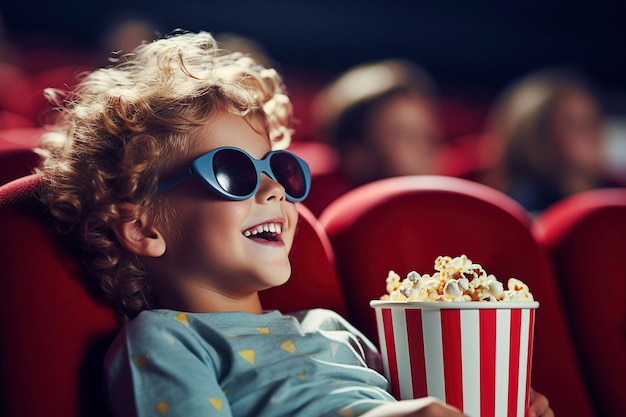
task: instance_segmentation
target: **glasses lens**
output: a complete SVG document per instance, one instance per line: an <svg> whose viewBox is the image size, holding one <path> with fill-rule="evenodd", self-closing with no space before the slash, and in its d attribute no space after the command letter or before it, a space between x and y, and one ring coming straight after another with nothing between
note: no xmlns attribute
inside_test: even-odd
<svg viewBox="0 0 626 417"><path fill-rule="evenodd" d="M285 189L286 194L294 198L301 198L305 195L306 189L306 183L303 172L299 163L291 154L282 152L272 155L270 162L271 168L277 180Z"/></svg>
<svg viewBox="0 0 626 417"><path fill-rule="evenodd" d="M246 196L253 192L256 186L257 181L256 172L253 162L243 153L239 151L230 149L226 149L220 151L213 156L213 168L217 181L222 189L228 193L237 196Z"/></svg>

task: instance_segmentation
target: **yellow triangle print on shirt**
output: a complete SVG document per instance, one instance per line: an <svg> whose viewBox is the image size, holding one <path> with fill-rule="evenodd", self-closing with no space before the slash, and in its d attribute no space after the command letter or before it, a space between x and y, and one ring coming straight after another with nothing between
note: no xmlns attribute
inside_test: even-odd
<svg viewBox="0 0 626 417"><path fill-rule="evenodd" d="M222 400L218 398L212 397L211 396L208 400L214 407L216 410L221 411L222 407Z"/></svg>
<svg viewBox="0 0 626 417"><path fill-rule="evenodd" d="M169 408L169 403L165 402L160 402L156 404L156 409L158 413L162 416L164 416L167 412Z"/></svg>
<svg viewBox="0 0 626 417"><path fill-rule="evenodd" d="M174 319L188 326L189 324L188 318L186 313L179 313L174 316Z"/></svg>
<svg viewBox="0 0 626 417"><path fill-rule="evenodd" d="M292 340L288 340L281 344L281 349L286 351L292 354L292 355L295 354L296 350L296 348Z"/></svg>
<svg viewBox="0 0 626 417"><path fill-rule="evenodd" d="M134 361L135 365L141 369L145 369L148 359L148 355L143 355L133 358L133 363Z"/></svg>
<svg viewBox="0 0 626 417"><path fill-rule="evenodd" d="M270 332L269 328L265 327L257 327L256 330L261 333L266 334L270 334Z"/></svg>
<svg viewBox="0 0 626 417"><path fill-rule="evenodd" d="M246 350L242 350L237 353L245 360L251 364L254 365L255 358L255 354L256 354L255 350L250 349Z"/></svg>
<svg viewBox="0 0 626 417"><path fill-rule="evenodd" d="M301 375L298 375L298 379L302 380L303 382L306 378L307 377L303 374L299 374Z"/></svg>

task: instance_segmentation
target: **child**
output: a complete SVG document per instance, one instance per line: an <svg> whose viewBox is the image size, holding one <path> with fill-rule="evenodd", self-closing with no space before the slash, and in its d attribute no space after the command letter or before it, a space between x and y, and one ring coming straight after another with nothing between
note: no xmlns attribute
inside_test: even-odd
<svg viewBox="0 0 626 417"><path fill-rule="evenodd" d="M430 398L398 402L387 392L388 382L366 364L367 353L375 351L371 343L337 314L319 309L291 316L262 309L257 292L284 283L290 276L289 254L298 217L294 203L307 197L310 180L306 163L282 149L290 143L290 105L277 72L259 67L245 55L220 52L209 33L183 33L142 45L115 67L98 70L85 77L71 95L49 94L62 108L62 120L43 142L44 161L42 196L57 219L80 236L90 271L114 305L121 321L126 323L110 349L105 362L106 393L115 416L219 416L392 416L460 416L458 412ZM537 395L533 406L541 413L551 413L544 396Z"/></svg>
<svg viewBox="0 0 626 417"><path fill-rule="evenodd" d="M592 88L582 75L573 70L553 68L545 68L533 72L517 80L504 90L492 106L486 128L490 135L485 137L491 140L489 149L500 157L491 170L487 170L479 180L497 188L509 195L534 214L538 214L551 205L572 194L595 188L624 186L613 178L607 168L600 103Z"/></svg>
<svg viewBox="0 0 626 417"><path fill-rule="evenodd" d="M362 63L347 70L321 90L313 99L311 116L316 132L320 139L329 143L337 152L339 164L333 175L335 190L315 187L308 205L314 212L319 213L342 193L356 187L379 179L403 175L438 174L437 166L443 147L443 131L438 110L435 82L425 70L410 61L399 59L386 59L373 62Z"/></svg>

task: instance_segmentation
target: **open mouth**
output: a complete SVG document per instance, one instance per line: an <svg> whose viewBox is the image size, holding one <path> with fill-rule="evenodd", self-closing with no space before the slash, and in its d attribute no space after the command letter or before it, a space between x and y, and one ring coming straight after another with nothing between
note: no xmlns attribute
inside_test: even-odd
<svg viewBox="0 0 626 417"><path fill-rule="evenodd" d="M281 242L282 227L282 223L271 222L267 222L269 223L264 223L245 230L243 231L243 235L248 238L253 240L271 242Z"/></svg>

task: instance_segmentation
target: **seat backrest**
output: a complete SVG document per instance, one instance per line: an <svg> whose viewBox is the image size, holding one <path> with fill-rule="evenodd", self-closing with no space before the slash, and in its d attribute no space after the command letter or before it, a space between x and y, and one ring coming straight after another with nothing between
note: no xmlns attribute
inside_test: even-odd
<svg viewBox="0 0 626 417"><path fill-rule="evenodd" d="M536 238L546 249L553 260L576 343L579 350L584 372L600 415L609 417L626 416L626 405L623 392L623 379L626 372L626 304L622 290L626 284L626 270L622 263L626 248L626 189L603 189L579 193L558 202L539 215L533 228Z"/></svg>
<svg viewBox="0 0 626 417"><path fill-rule="evenodd" d="M33 174L0 186L0 275L3 299L0 305L0 367L2 394L0 401L0 415L10 417L31 417L44 415L104 417L110 415L101 394L101 363L110 343L119 327L110 308L98 300L97 291L92 291L81 268L80 251L69 238L56 232L53 219L35 196L39 175ZM262 293L263 307L280 309L285 312L316 307L332 308L345 316L346 308L333 261L332 249L323 229L314 216L304 206L298 205L300 218L292 252L292 279L285 285Z"/></svg>
<svg viewBox="0 0 626 417"><path fill-rule="evenodd" d="M101 359L118 327L111 309L90 295L84 282L77 248L66 239L60 238L53 225L53 220L34 196L39 177L34 174L0 186L0 235L2 239L0 254L0 276L2 280L3 296L0 305L0 364L3 392L0 408L4 416L62 415L67 416L104 416L109 415L100 394Z"/></svg>
<svg viewBox="0 0 626 417"><path fill-rule="evenodd" d="M375 320L369 304L370 299L376 299L385 292L385 279L389 270L393 269L403 277L410 271L433 272L435 258L439 255L455 256L465 254L504 282L510 277L516 277L527 283L540 304L537 314L533 369L533 386L548 396L558 414L569 415L593 415L585 385L582 378L550 264L546 255L534 239L530 230L531 218L518 204L500 192L480 184L458 178L434 176L409 176L382 180L359 187L336 200L320 216L335 251L336 262L348 305L350 319L368 335L376 340Z"/></svg>
<svg viewBox="0 0 626 417"><path fill-rule="evenodd" d="M309 165L311 172L311 188L306 200L302 203L317 217L328 205L331 202L344 193L354 187L351 180L341 171L339 156L336 151L328 143L308 141L310 142L292 142L289 150L293 152L305 160Z"/></svg>
<svg viewBox="0 0 626 417"><path fill-rule="evenodd" d="M31 101L34 93L31 77L22 68L12 64L0 61L0 109L9 111L30 118L32 111Z"/></svg>
<svg viewBox="0 0 626 417"><path fill-rule="evenodd" d="M13 180L31 174L39 162L39 156L31 149L0 149L0 186Z"/></svg>
<svg viewBox="0 0 626 417"><path fill-rule="evenodd" d="M19 128L34 127L36 123L23 115L13 112L9 110L0 110L0 130L7 129Z"/></svg>
<svg viewBox="0 0 626 417"><path fill-rule="evenodd" d="M33 170L38 164L40 159L34 150L38 143L43 131L41 128L33 127L21 127L23 128L0 129L0 185L29 174L33 172Z"/></svg>
<svg viewBox="0 0 626 417"><path fill-rule="evenodd" d="M45 129L40 127L33 126L29 127L21 127L0 129L0 149L32 149L38 146L42 135L45 131Z"/></svg>

